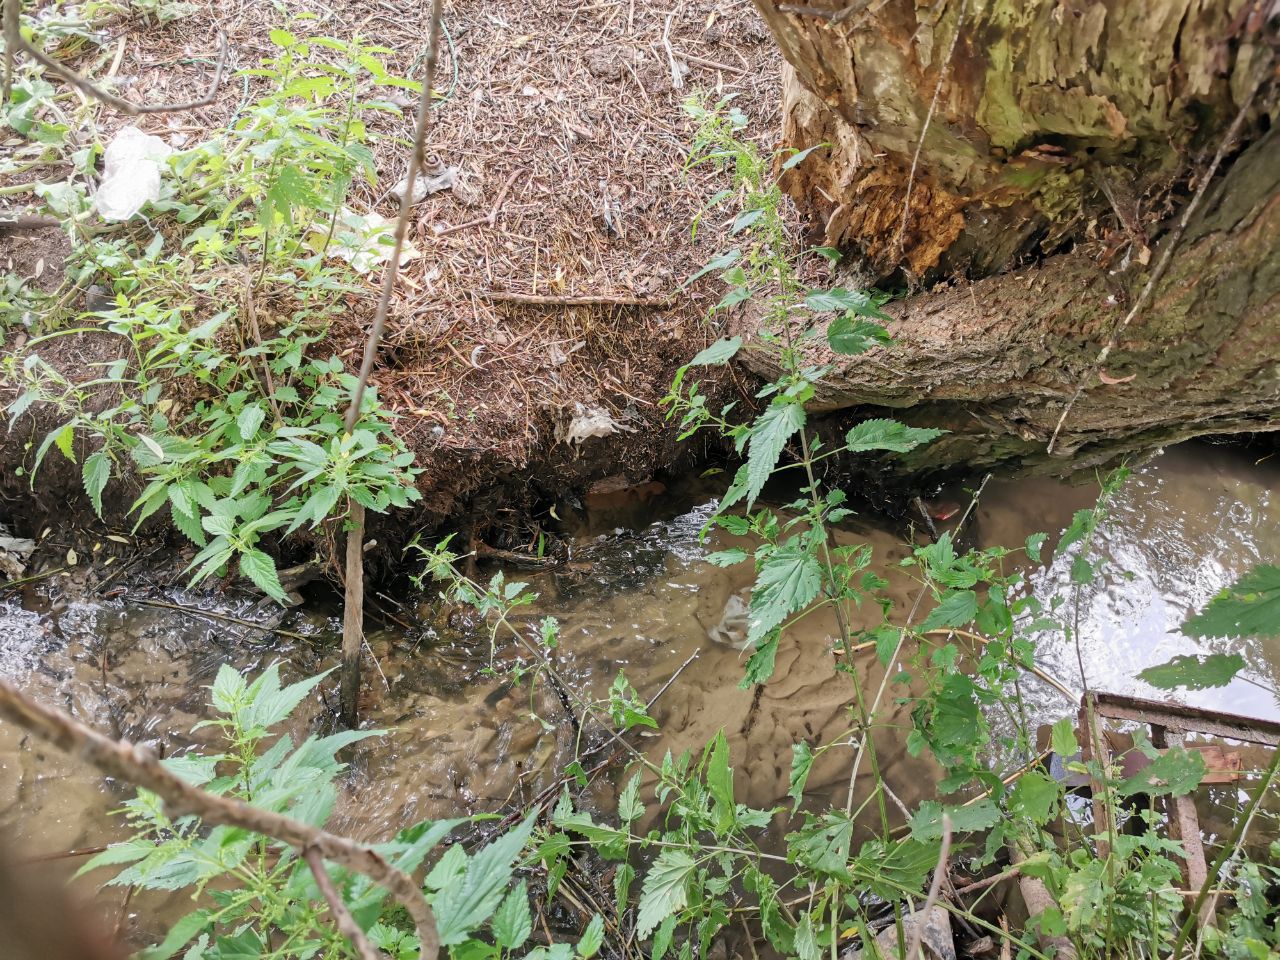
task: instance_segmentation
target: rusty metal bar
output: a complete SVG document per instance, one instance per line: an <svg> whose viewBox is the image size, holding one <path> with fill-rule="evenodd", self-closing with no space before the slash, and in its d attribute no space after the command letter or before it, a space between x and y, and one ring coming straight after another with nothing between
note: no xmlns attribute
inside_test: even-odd
<svg viewBox="0 0 1280 960"><path fill-rule="evenodd" d="M1150 700L1113 693L1100 692L1092 694L1096 713L1102 717L1136 722L1149 725L1158 724L1167 730L1182 733L1199 733L1274 747L1280 746L1280 722L1266 720L1196 707Z"/></svg>

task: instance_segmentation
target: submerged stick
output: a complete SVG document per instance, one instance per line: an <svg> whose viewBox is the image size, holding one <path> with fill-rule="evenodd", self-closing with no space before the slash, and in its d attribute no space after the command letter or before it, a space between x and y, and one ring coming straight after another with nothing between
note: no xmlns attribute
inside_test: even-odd
<svg viewBox="0 0 1280 960"><path fill-rule="evenodd" d="M411 916L421 940L420 960L437 960L440 949L434 914L417 884L408 874L388 864L375 849L279 813L258 808L231 797L216 795L186 782L163 765L154 750L109 738L57 709L36 702L7 680L0 679L0 715L73 755L81 757L105 774L157 794L171 817L194 815L207 824L242 828L284 842L304 853L313 850L328 860L369 878L390 892Z"/></svg>

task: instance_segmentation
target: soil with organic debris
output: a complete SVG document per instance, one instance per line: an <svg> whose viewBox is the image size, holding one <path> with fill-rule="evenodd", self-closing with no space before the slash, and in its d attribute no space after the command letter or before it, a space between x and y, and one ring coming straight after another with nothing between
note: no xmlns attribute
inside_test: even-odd
<svg viewBox="0 0 1280 960"><path fill-rule="evenodd" d="M709 196L722 186L711 171L683 169L692 126L680 103L694 92L713 100L728 96L750 117L752 134L772 142L777 126L779 55L748 0L719 0L666 7L623 0L588 3L482 1L448 8L428 150L454 183L417 204L409 238L417 255L402 267L374 381L423 471L417 527L471 514L485 527L586 491L640 482L694 452L679 447L659 405L675 369L716 336L704 321L710 296L682 290L682 282L715 252L723 225L703 224L694 243L690 226ZM120 18L65 58L70 65L140 103L200 97L218 57L218 32L226 35L230 68L251 68L274 52L267 35L278 26L306 35L360 38L389 48L388 67L401 75L420 76L427 37L426 8L387 1L306 11L301 3L288 4L293 20L277 5L203 3L167 25ZM71 464L42 475L39 498L17 471L47 425L32 414L3 441L2 510L21 528L65 512L79 478ZM255 93L258 80L228 73L213 104L183 113L130 118L105 107L98 112L96 136L104 143L130 121L180 147L228 123ZM404 177L413 113L408 102L402 115L377 115L378 183L355 188L348 207L395 217L394 185ZM32 258L32 236L0 233L0 265L36 283L82 297L47 257ZM331 329L328 347L355 368L377 297L376 273ZM91 375L105 338L91 333L61 338L52 362L70 374ZM0 218L25 211L22 194L9 198ZM36 176L54 182L68 171L44 168ZM108 497L125 509L131 491L120 489ZM11 332L5 352L19 348L27 335ZM506 523L508 546L524 535Z"/></svg>

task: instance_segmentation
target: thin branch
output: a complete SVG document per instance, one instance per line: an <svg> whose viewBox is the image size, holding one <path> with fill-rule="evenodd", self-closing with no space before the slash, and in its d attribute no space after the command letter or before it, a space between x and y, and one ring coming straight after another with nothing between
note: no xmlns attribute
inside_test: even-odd
<svg viewBox="0 0 1280 960"><path fill-rule="evenodd" d="M1113 331L1092 365L1081 378L1071 398L1066 405L1056 425L1047 447L1046 453L1052 455L1061 432L1074 406L1082 395L1088 383L1104 364L1117 343L1119 337L1146 305L1171 262L1172 256L1224 157L1231 143L1235 140L1256 96L1266 79L1265 75L1252 88L1222 140L1209 167L1202 177L1196 191L1168 242L1157 265L1151 274L1137 301Z"/></svg>
<svg viewBox="0 0 1280 960"><path fill-rule="evenodd" d="M437 960L440 946L433 913L417 884L408 874L388 864L377 851L352 840L309 825L287 816L255 807L234 798L215 795L188 783L167 769L152 750L104 736L61 711L35 702L8 680L0 679L0 715L72 754L83 758L107 775L153 792L163 801L168 814L173 817L196 815L206 824L238 827L282 841L304 852L313 849L328 860L367 877L390 892L412 917L421 941L420 960Z"/></svg>
<svg viewBox="0 0 1280 960"><path fill-rule="evenodd" d="M345 418L344 431L349 438L358 422L367 386L377 354L390 306L413 205L413 188L425 163L425 143L431 115L432 87L438 58L443 0L432 0L427 52L422 86L416 114L413 145L396 223L391 254L384 271L381 292L365 347L357 380ZM341 711L345 722L353 727L357 724L360 656L363 639L363 577L364 506L349 497L344 593L344 617L341 678Z"/></svg>
<svg viewBox="0 0 1280 960"><path fill-rule="evenodd" d="M9 42L70 84L84 93L129 115L143 115L186 111L209 105L214 102L223 77L228 57L228 46L225 34L219 32L219 55L213 79L206 93L196 100L181 103L141 105L107 92L29 42L22 36L18 25L17 0L6 0L4 29L6 38L6 77L8 76Z"/></svg>
<svg viewBox="0 0 1280 960"><path fill-rule="evenodd" d="M381 955L370 942L362 928L355 921L336 888L325 866L323 856L316 847L309 847L304 850L303 856L311 870L317 885L329 906L337 928L351 943L362 960L381 960Z"/></svg>
<svg viewBox="0 0 1280 960"><path fill-rule="evenodd" d="M490 227L494 226L499 212L510 189L521 175L527 171L518 168L509 178L499 192L495 201L487 215L468 221L451 226L434 225L432 230L436 237L441 237L476 226L486 225Z"/></svg>
<svg viewBox="0 0 1280 960"><path fill-rule="evenodd" d="M478 296L492 301L551 306L606 306L611 305L661 309L672 307L674 301L673 297L659 298L638 297L622 294L607 294L578 296L568 295L546 295L499 291L476 291Z"/></svg>
<svg viewBox="0 0 1280 960"><path fill-rule="evenodd" d="M245 306L248 317L251 333L258 351L260 366L265 379L263 386L273 412L276 424L283 424L284 420L276 395L276 386L266 354L262 352L263 340L254 298L254 283L249 270L247 258L242 255L241 260L245 285ZM264 250L264 266L266 261Z"/></svg>
<svg viewBox="0 0 1280 960"><path fill-rule="evenodd" d="M6 218L0 219L0 235L16 233L35 232L47 229L58 228L62 226L62 221L56 218L41 216L20 216L13 218Z"/></svg>
<svg viewBox="0 0 1280 960"><path fill-rule="evenodd" d="M947 862L952 838L951 819L945 812L942 817L942 827L943 833L938 860L923 910L916 917L916 921L913 925L910 944L904 955L907 960L913 960L918 956L924 958L921 950L922 940L930 913L938 901L942 882L947 870Z"/></svg>
<svg viewBox="0 0 1280 960"><path fill-rule="evenodd" d="M397 276L413 203L413 187L424 164L424 146L430 120L431 92L438 56L440 25L442 16L443 0L433 0L427 52L422 90L416 114L413 148L405 181L407 186L400 196L400 209L395 228L391 254L384 272L381 293L364 351L356 385L345 417L345 433L350 434L359 418L362 403L384 328Z"/></svg>
<svg viewBox="0 0 1280 960"><path fill-rule="evenodd" d="M0 100L9 101L12 88L14 69L14 53L20 43L19 12L19 6L20 0L3 0L3 33L5 44L3 64L3 83L2 96Z"/></svg>

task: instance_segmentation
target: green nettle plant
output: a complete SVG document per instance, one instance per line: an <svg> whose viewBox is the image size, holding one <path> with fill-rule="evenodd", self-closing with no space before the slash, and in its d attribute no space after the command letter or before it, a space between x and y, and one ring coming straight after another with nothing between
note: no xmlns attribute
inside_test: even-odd
<svg viewBox="0 0 1280 960"><path fill-rule="evenodd" d="M1100 575L1091 544L1124 473L1105 478L1098 506L1078 513L1056 547L1056 557L1070 562L1071 596L1043 605L1030 591L1023 573L1005 566L1016 553L1038 564L1046 535L1033 535L1019 548L958 551L949 534L916 549L902 564L932 601L922 622L891 623L867 546L836 546L830 528L850 514L845 493L821 483L818 466L826 457L906 452L940 435L890 420L869 420L850 429L839 447L826 448L807 429L806 403L826 369L807 360L805 346L823 327L830 350L847 356L887 342L878 295L846 290L807 290L799 283L787 247L778 188L764 180L769 163L737 137L742 118L722 106L690 109L700 123L690 163L719 163L734 183L711 202L739 204L731 228L740 245L709 263L731 289L716 310L759 298L767 329L756 344L729 337L711 345L678 374L667 401L685 436L708 426L730 438L744 459L710 523L758 545L711 553L709 561L725 566L750 563L754 571L744 685L765 683L773 673L776 649L789 623L830 606L841 629L833 647L847 657L871 647L887 671L875 693L851 682L850 729L828 744L795 743L790 774L791 823L782 853L763 831L779 811L751 809L735 801L728 745L722 733L700 753L654 763L644 756L619 797L616 826L602 825L564 795L553 815L554 832L538 850L552 879L564 876L566 858L578 844L613 862L617 925L651 941L651 958L706 956L713 938L744 916L777 952L807 960L833 955L886 922L896 927L898 952L906 950L905 914L933 901L979 931L1010 940L1020 956L1045 957L1041 938L1067 937L1079 956L1179 954L1192 924L1179 889L1181 846L1165 838L1160 816L1131 806L1134 797L1182 796L1199 786L1206 768L1200 753L1179 748L1158 752L1140 740L1153 763L1132 778L1082 756L1070 718L1053 726L1052 748L1070 767L1100 782L1112 829L1100 837L1062 785L1036 762L1035 736L1027 723L1021 685L1045 674L1035 665L1036 638L1052 635L1074 644L1080 588ZM925 891L947 848L974 870L990 869L1013 853L1024 876L1041 879L1054 902L1018 933L1002 933L983 912ZM930 753L943 770L937 796L895 825L870 730L882 724L888 688L914 709L905 744L913 754ZM1235 875L1250 907L1203 945L1228 956L1264 954L1276 941L1274 909L1258 913L1262 868L1240 857L1242 834L1224 849L1210 884ZM742 349L771 350L782 375L756 395L764 409L749 418L712 410L690 373L727 362ZM1231 623L1213 622L1219 633L1280 632L1274 606L1276 578L1257 572L1210 607L1249 602ZM837 748L851 754L850 790L844 807L815 807L804 792L816 756ZM1212 677L1176 661L1162 667L1161 685L1227 683L1243 664L1210 659ZM776 509L758 500L771 477L799 474L800 497ZM853 613L859 605L882 611L879 625L855 629ZM654 782L648 832L635 829L646 813L640 790L645 775ZM871 789L859 807L852 798L865 761ZM1274 764L1254 788L1255 799L1270 789ZM874 838L855 844L855 827L872 830ZM803 159L802 152L780 162L784 170Z"/></svg>
<svg viewBox="0 0 1280 960"><path fill-rule="evenodd" d="M289 960L355 956L328 916L329 908L310 869L291 846L238 827L205 828L193 815L170 819L158 797L141 790L122 809L136 835L94 857L80 872L129 864L108 883L150 890L188 890L205 904L175 923L160 943L140 953L140 960L166 960L181 953L184 960L242 960L267 956ZM198 725L216 727L223 743L219 753L194 752L164 760L169 769L194 785L321 828L331 819L338 796L337 782L347 768L335 755L360 740L382 735L377 731L348 731L324 737L310 736L296 746L290 736L275 729L284 725L326 674L281 687L276 664L250 683L225 664L210 689L215 718ZM425 875L424 893L433 910L440 942L458 958L497 960L519 953L529 960L588 960L601 948L604 921L597 915L587 924L579 941L524 950L534 929L526 882L513 879L534 827L532 815L471 854L459 842L439 850L448 836L481 817L418 822L375 849L391 866L414 872L434 853L434 863ZM397 960L417 960L419 939L406 915L375 883L332 865L328 873L356 922L366 931L372 944Z"/></svg>
<svg viewBox="0 0 1280 960"><path fill-rule="evenodd" d="M360 420L348 436L342 420L356 382L341 362L320 347L345 294L354 293L352 269L385 260L390 231L350 215L342 204L355 177L375 178L367 115L399 107L361 95L365 85L418 89L419 84L389 75L379 57L389 51L354 41L298 37L279 29L269 35L279 54L240 74L267 87L262 97L242 104L230 128L169 159L174 175L154 209L158 216L145 241L85 230L89 206L83 187L72 181L58 185L45 201L70 216L76 243L68 267L69 305L90 282L109 288L109 309L98 311L94 326L61 326L66 309L49 311L22 357L6 357L5 377L21 389L9 409L10 429L37 403L56 409L60 421L35 446L29 469L33 485L47 454L54 448L71 461L88 448L81 465L85 490L99 515L109 479L131 471L147 483L131 510L139 523L162 508L200 551L189 567L196 583L233 566L276 600L285 596L267 546L272 540L340 518L351 499L378 513L417 500L413 462L372 386L365 394ZM121 353L89 380L71 381L40 355L51 340L94 330L119 337ZM9 124L44 142L53 137L29 102L52 91L43 80L20 84L9 112Z"/></svg>

